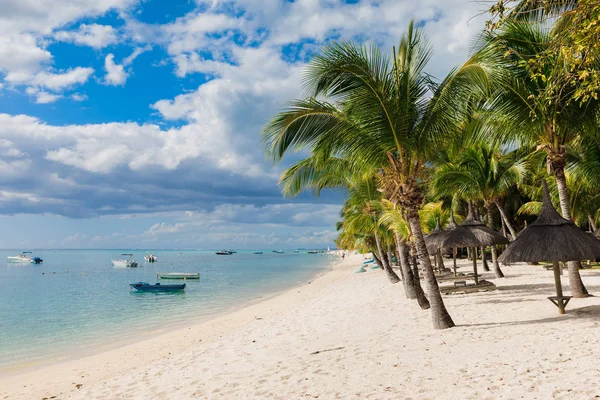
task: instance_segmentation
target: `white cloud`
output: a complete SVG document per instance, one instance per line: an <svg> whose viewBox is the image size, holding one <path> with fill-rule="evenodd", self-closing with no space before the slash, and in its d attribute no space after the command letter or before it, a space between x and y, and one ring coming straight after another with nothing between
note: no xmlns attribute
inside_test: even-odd
<svg viewBox="0 0 600 400"><path fill-rule="evenodd" d="M72 86L85 83L94 72L94 68L84 67L77 67L64 71L60 71L59 73L45 72L38 73L33 79L33 83L45 88L56 91L72 87Z"/></svg>
<svg viewBox="0 0 600 400"><path fill-rule="evenodd" d="M36 94L36 103L39 104L47 104L52 103L56 101L62 97L61 95L57 95L50 93L42 91L41 91Z"/></svg>
<svg viewBox="0 0 600 400"><path fill-rule="evenodd" d="M115 86L124 85L127 79L127 73L126 73L123 65L116 64L114 61L114 54L108 54L105 59L105 66L106 74L104 80L105 84Z"/></svg>
<svg viewBox="0 0 600 400"><path fill-rule="evenodd" d="M6 114L0 114L0 137L10 141L25 140L34 141L40 147L45 149L46 159L93 173L106 174L124 165L134 172L152 166L160 167L169 170L174 170L183 162L192 161L204 166L230 172L238 175L255 177L264 176L273 177L246 155L237 152L232 147L227 137L214 137L212 131L202 131L193 125L163 130L158 126L150 124L141 125L134 123L114 123L79 125L54 126L46 124L35 118L23 115L13 116Z"/></svg>
<svg viewBox="0 0 600 400"><path fill-rule="evenodd" d="M106 74L104 80L105 84L115 86L124 85L131 72L124 68L128 66L142 53L151 49L151 46L141 47L135 48L131 55L123 59L122 65L114 62L114 54L108 54L105 59L105 68Z"/></svg>
<svg viewBox="0 0 600 400"><path fill-rule="evenodd" d="M57 75L51 71L52 55L46 48L55 30L81 18L99 16L112 9L122 11L138 0L79 0L75 2L58 0L30 0L8 1L0 1L0 70L9 86L22 86L29 87L33 85L43 86L37 81L45 79L44 75ZM107 28L96 24L81 26L79 31L72 33L58 34L62 38L96 46L103 45L113 40ZM44 86L52 90L63 90L68 84L56 89ZM50 100L49 96L42 96L41 101ZM74 84L82 82L78 80L73 80Z"/></svg>
<svg viewBox="0 0 600 400"><path fill-rule="evenodd" d="M96 49L100 49L116 43L118 42L118 37L115 30L112 26L108 25L90 24L91 25L81 24L78 30L64 31L59 31L54 34L54 38L60 41L72 43L79 45L89 46Z"/></svg>
<svg viewBox="0 0 600 400"><path fill-rule="evenodd" d="M57 95L38 89L40 88L30 87L26 89L26 93L30 95L35 97L35 102L38 104L47 104L52 103L56 101L62 97L61 95Z"/></svg>
<svg viewBox="0 0 600 400"><path fill-rule="evenodd" d="M80 102L84 101L88 99L88 96L85 94L77 93L75 93L71 95L71 99L72 99L75 101Z"/></svg>
<svg viewBox="0 0 600 400"><path fill-rule="evenodd" d="M0 70L8 75L29 77L40 69L43 64L49 63L52 59L50 52L38 46L37 39L32 34L16 34L14 35L0 35Z"/></svg>
<svg viewBox="0 0 600 400"><path fill-rule="evenodd" d="M134 60L141 54L152 49L151 45L147 45L147 46L135 48L131 55L123 59L123 65L127 66L133 63Z"/></svg>

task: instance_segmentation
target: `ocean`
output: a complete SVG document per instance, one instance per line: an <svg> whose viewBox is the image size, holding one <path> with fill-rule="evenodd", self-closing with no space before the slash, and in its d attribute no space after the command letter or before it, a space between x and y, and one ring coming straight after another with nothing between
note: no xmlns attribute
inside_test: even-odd
<svg viewBox="0 0 600 400"><path fill-rule="evenodd" d="M47 250L33 251L33 255L44 259L42 264L5 263L7 258L21 252L2 250L0 256L0 371L71 358L73 354L124 340L134 340L145 332L205 319L308 281L327 269L334 261L330 255L286 252L280 255L264 249L262 255L256 255L251 251L242 251L229 256L216 255L214 251L76 250ZM200 272L200 281L187 280L185 293L142 293L130 290L129 283L141 281L156 283L156 272ZM119 257L121 253L131 253L140 266L136 268L114 268L110 260ZM158 256L158 263L144 263L144 255L150 252ZM162 280L163 283L180 283L176 280Z"/></svg>

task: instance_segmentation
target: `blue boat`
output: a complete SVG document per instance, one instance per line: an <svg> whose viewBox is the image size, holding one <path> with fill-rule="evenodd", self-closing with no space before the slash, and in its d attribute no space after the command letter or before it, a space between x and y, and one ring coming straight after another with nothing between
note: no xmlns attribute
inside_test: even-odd
<svg viewBox="0 0 600 400"><path fill-rule="evenodd" d="M138 282L129 285L133 288L139 291L150 292L167 292L182 291L186 288L186 284L168 284L164 285L160 283L155 283L157 284L152 285L146 282Z"/></svg>

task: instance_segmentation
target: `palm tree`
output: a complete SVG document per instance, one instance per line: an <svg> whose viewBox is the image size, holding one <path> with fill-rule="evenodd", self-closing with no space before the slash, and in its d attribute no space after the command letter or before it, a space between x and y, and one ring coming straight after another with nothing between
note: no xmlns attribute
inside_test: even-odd
<svg viewBox="0 0 600 400"><path fill-rule="evenodd" d="M434 327L440 329L452 327L454 323L445 308L426 248L418 213L424 199L421 180L429 159L451 136L463 113L461 100L468 91L487 90L487 74L478 60L470 60L460 68L453 71L438 85L423 71L431 55L431 48L419 29L411 23L398 48L391 58L383 54L376 45L361 46L345 42L327 45L310 63L304 77L304 84L311 97L296 101L287 109L276 115L265 127L262 134L268 153L278 162L289 150L308 149L313 154L327 155L346 160L351 169L377 171L384 196L402 208L409 223L423 271L431 308Z"/></svg>
<svg viewBox="0 0 600 400"><path fill-rule="evenodd" d="M442 165L435 171L432 186L435 194L446 194L450 193L457 194L466 199L478 201L482 201L486 210L488 227L493 228L493 211L491 207L495 206L503 217L514 239L516 238L516 233L508 219L500 201L501 198L517 185L521 183L526 174L526 164L524 160L517 158L512 154L503 154L499 149L483 143L479 143L469 147L459 154L455 161ZM492 246L492 256L494 271L497 277L504 277L497 260L497 252L495 246Z"/></svg>
<svg viewBox="0 0 600 400"><path fill-rule="evenodd" d="M385 271L391 283L396 283L401 280L393 270L391 264L391 257L388 257L386 249L388 232L381 227L378 223L379 218L383 209L380 202L381 198L381 193L376 190L375 181L372 179L358 183L350 188L347 199L344 204L342 215L344 220L342 224L343 229L350 232L357 233L367 236L372 236L376 246L373 250L374 257Z"/></svg>
<svg viewBox="0 0 600 400"><path fill-rule="evenodd" d="M600 106L600 101L591 98L582 103L574 98L577 80L571 78L568 62L556 52L550 58L546 51L552 43L552 38L561 32L554 32L533 20L525 21L507 21L496 33L486 36L486 44L479 54L486 59L490 68L495 67L495 78L499 89L490 105L505 131L498 129L498 134L504 135L504 139L513 139L526 146L535 146L545 152L548 172L553 174L556 180L563 218L571 219L570 199L565 174L568 147L579 138L593 134L597 126L597 117ZM580 262L569 262L569 278L572 295L576 297L585 297L587 293L579 273ZM533 59L543 61L532 63Z"/></svg>
<svg viewBox="0 0 600 400"><path fill-rule="evenodd" d="M396 205L386 200L382 200L382 204L384 210L379 219L379 224L385 227L389 230L394 233L401 268L402 278L404 285L407 298L412 299L417 299L419 306L423 309L429 309L430 305L421 287L418 272L418 267L414 265L415 268L411 270L409 259L409 254L410 244L412 237L409 224L406 220L402 212Z"/></svg>

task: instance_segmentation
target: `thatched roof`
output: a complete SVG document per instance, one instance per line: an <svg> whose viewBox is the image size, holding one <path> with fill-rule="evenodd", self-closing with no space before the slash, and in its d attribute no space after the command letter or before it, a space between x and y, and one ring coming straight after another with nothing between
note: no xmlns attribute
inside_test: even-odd
<svg viewBox="0 0 600 400"><path fill-rule="evenodd" d="M453 214L451 211L450 216L450 220L448 224L447 225L446 230L450 230L456 228L457 226L457 225L454 219Z"/></svg>
<svg viewBox="0 0 600 400"><path fill-rule="evenodd" d="M445 237L439 243L439 247L449 248L489 246L499 244L508 244L509 242L502 234L486 226L481 222L474 218L470 203L467 218L461 224L452 229L445 231Z"/></svg>
<svg viewBox="0 0 600 400"><path fill-rule="evenodd" d="M434 230L427 236L425 238L427 249L430 254L434 254L439 248L439 244L445 236L445 232L441 228L439 219L436 219L436 226Z"/></svg>
<svg viewBox="0 0 600 400"><path fill-rule="evenodd" d="M549 261L547 262L564 261L574 261L600 258L600 240L582 230L572 222L561 217L552 205L548 191L547 184L543 180L543 202L542 209L536 221L523 230L517 238L503 253L499 259L502 263Z"/></svg>

